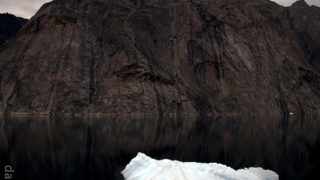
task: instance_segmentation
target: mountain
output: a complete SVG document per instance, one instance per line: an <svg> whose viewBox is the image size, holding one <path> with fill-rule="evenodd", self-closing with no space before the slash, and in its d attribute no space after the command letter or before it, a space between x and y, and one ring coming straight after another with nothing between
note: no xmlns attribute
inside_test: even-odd
<svg viewBox="0 0 320 180"><path fill-rule="evenodd" d="M309 5L303 0L299 0L295 2L290 6L293 7L309 7Z"/></svg>
<svg viewBox="0 0 320 180"><path fill-rule="evenodd" d="M1 47L6 45L8 40L16 34L19 30L27 21L27 20L23 18L17 17L11 14L6 13L4 14L0 14L0 50L1 48Z"/></svg>
<svg viewBox="0 0 320 180"><path fill-rule="evenodd" d="M9 113L72 114L82 113L91 114L146 114L160 117L165 114L216 113L281 113L318 111L320 104L320 27L320 9L314 6L306 8L286 8L267 0L152 0L55 0L43 6L23 27L6 49L0 53L0 111Z"/></svg>

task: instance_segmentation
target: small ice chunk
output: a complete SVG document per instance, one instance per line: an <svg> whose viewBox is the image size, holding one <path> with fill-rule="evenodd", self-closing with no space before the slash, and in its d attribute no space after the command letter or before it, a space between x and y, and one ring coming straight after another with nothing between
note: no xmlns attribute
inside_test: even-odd
<svg viewBox="0 0 320 180"><path fill-rule="evenodd" d="M251 168L245 169L235 170L222 164L214 163L208 163L183 162L167 160L156 160L149 157L142 153L138 153L138 155L133 159L131 161L122 172L125 180L209 180L207 179L214 180L279 180L278 175L274 172L270 170L265 170L261 168Z"/></svg>

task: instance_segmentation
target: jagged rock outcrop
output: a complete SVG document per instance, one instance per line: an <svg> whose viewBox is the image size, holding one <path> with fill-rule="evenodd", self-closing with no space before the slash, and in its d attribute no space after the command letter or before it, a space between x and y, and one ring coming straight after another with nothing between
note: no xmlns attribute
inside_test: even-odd
<svg viewBox="0 0 320 180"><path fill-rule="evenodd" d="M305 7L309 7L309 5L303 0L299 0L295 2L290 6L292 7L296 7L300 8Z"/></svg>
<svg viewBox="0 0 320 180"><path fill-rule="evenodd" d="M0 111L5 112L66 113L142 114L146 114L221 113L258 112L302 112L319 110L320 102L319 67L319 49L320 41L319 24L320 12L318 7L302 8L285 8L267 0L177 0L173 1L161 0L66 0L56 0L43 6L35 16L24 26L5 50L0 53Z"/></svg>
<svg viewBox="0 0 320 180"><path fill-rule="evenodd" d="M17 17L11 14L6 13L4 14L0 14L0 50L7 44L9 39L15 35L19 30L27 21L27 20L23 18Z"/></svg>

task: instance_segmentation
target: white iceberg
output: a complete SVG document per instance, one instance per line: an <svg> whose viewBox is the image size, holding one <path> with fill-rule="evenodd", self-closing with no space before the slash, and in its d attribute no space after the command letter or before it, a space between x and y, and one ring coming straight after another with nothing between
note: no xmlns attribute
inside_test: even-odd
<svg viewBox="0 0 320 180"><path fill-rule="evenodd" d="M131 161L122 172L125 180L277 180L279 179L278 175L274 172L270 170L265 170L261 168L252 168L236 170L221 164L215 163L208 163L183 162L167 160L156 160L149 157L142 153L138 153L138 155L133 159Z"/></svg>

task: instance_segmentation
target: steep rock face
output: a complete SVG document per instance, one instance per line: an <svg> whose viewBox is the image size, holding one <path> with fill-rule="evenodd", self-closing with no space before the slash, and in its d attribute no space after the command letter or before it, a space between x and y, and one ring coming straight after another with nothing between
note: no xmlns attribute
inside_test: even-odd
<svg viewBox="0 0 320 180"><path fill-rule="evenodd" d="M39 11L23 28L6 50L0 52L0 108L1 112L68 113L143 114L186 113L210 113L267 112L310 111L320 109L319 89L319 22L320 12L318 7L312 7L304 14L300 8L285 8L264 0L226 0L222 1L200 0L177 0L173 1L153 0L97 0L93 1L83 0L56 0L43 6Z"/></svg>
<svg viewBox="0 0 320 180"><path fill-rule="evenodd" d="M295 2L290 6L292 7L296 7L300 8L305 7L309 7L309 5L303 0L299 0Z"/></svg>
<svg viewBox="0 0 320 180"><path fill-rule="evenodd" d="M15 16L7 13L3 14L0 14L0 50L1 52L1 48L5 48L3 46L7 45L9 39L15 35L19 30L27 21L26 19L18 17Z"/></svg>

